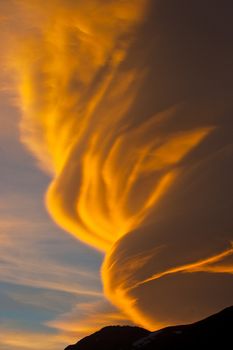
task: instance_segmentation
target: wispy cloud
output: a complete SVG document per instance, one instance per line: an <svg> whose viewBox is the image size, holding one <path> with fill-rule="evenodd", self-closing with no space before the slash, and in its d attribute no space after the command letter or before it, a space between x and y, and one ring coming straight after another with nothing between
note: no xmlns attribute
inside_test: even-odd
<svg viewBox="0 0 233 350"><path fill-rule="evenodd" d="M46 325L55 329L60 330L64 334L70 335L70 337L73 337L76 341L81 338L88 334L90 334L97 330L106 326L113 325L122 325L131 324L131 322L124 313L119 311L106 300L94 300L96 301L85 303L80 303L75 306L71 311L62 315L56 319L46 322Z"/></svg>
<svg viewBox="0 0 233 350"><path fill-rule="evenodd" d="M28 332L24 330L20 329L10 329L0 326L0 344L2 350L9 350L13 349L18 350L41 350L41 348L50 350L54 350L63 349L69 342L71 338L64 336L60 334L53 334L42 332Z"/></svg>
<svg viewBox="0 0 233 350"><path fill-rule="evenodd" d="M56 238L48 237L48 233L52 226L45 222L34 222L11 218L11 220L0 220L0 251L1 255L0 262L0 280L6 282L41 288L65 291L70 293L94 296L101 296L101 291L98 279L98 273L87 267L80 267L63 263L61 260L55 258L53 253L53 258L45 251L41 247L49 245L56 244ZM58 249L62 250L62 240L60 246L56 245L56 254L59 255Z"/></svg>

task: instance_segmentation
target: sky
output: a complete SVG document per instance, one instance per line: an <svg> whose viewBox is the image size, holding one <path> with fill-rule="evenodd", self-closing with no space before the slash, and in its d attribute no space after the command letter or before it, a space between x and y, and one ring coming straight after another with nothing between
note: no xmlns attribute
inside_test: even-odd
<svg viewBox="0 0 233 350"><path fill-rule="evenodd" d="M192 322L232 304L233 299L232 258L232 171L232 138L233 134L232 73L233 52L231 40L233 32L232 19L233 7L231 1L133 0L114 1L110 0L53 0L43 4L38 0L0 0L1 79L0 88L0 242L0 350L61 349L107 324L135 324L153 330L169 325Z"/></svg>

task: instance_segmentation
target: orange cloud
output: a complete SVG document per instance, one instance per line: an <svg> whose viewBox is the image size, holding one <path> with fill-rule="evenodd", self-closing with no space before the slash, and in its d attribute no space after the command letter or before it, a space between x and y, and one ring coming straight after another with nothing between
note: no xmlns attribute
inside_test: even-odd
<svg viewBox="0 0 233 350"><path fill-rule="evenodd" d="M119 311L111 305L105 300L99 300L94 302L82 303L79 304L71 310L72 311L62 315L56 319L45 323L50 327L60 331L68 336L72 337L74 342L75 342L88 334L90 334L101 328L114 324L121 325L125 325L131 323L127 318L125 314Z"/></svg>
<svg viewBox="0 0 233 350"><path fill-rule="evenodd" d="M26 332L23 330L17 330L9 329L1 327L0 344L4 349L13 348L16 350L28 349L34 350L38 350L42 347L46 348L50 350L55 350L59 348L64 348L70 340L70 338L59 334L46 334L38 332Z"/></svg>
<svg viewBox="0 0 233 350"><path fill-rule="evenodd" d="M153 265L154 272L142 279L139 273L148 264L147 249L142 255L134 254L128 256L138 257L130 274L126 269L135 260L123 264L119 257L129 252L139 231L142 245L148 224L152 232L156 228L151 244L157 250L156 239L160 240L160 234L164 237L158 246L167 246L172 258L166 253L158 264L172 265L161 274L169 274L199 268L201 260L205 269L217 250L224 251L230 245L227 233L222 245L216 241L207 248L207 235L200 228L200 238L204 248L200 255L195 250L196 245L185 247L184 252L189 251L193 258L191 266L182 252L178 262L173 260L179 250L177 234L161 234L159 223L169 212L169 222L180 215L178 201L171 210L168 203L162 212L160 208L174 189L180 188L181 198L187 187L179 186L185 176L201 163L206 161L222 147L217 141L208 154L203 144L217 133L225 120L221 121L218 113L222 111L225 104L221 101L213 102L213 96L207 96L206 100L198 92L202 83L211 90L204 67L200 66L204 77L197 79L191 63L196 67L194 61L183 61L190 55L180 55L178 63L175 51L168 51L173 49L173 32L151 27L154 22L147 13L147 0L121 1L122 2L93 0L70 2L59 0L50 2L42 8L39 1L17 1L17 13L13 21L15 32L7 28L10 46L6 56L9 70L14 73L14 81L18 94L18 103L22 110L21 133L22 140L36 156L42 168L49 172L53 178L46 195L46 205L56 223L79 239L106 254L102 275L106 295L136 322L146 326L154 325L148 313L137 306L139 296L131 294L135 280L139 285L158 279L157 264ZM17 34L15 21L20 19L22 26ZM196 232L186 234L196 243ZM145 95L153 93L147 105ZM175 251L171 253L169 242L175 246ZM182 39L178 27L177 42ZM179 76L183 66L186 74ZM185 217L191 218L192 208ZM203 193L209 186L203 184ZM161 31L161 35L156 36L156 30ZM214 238L218 236L220 232L214 232ZM195 210L200 211L198 205L194 206ZM133 240L128 245L128 236ZM190 183L197 182L191 177ZM196 84L194 91L191 83Z"/></svg>

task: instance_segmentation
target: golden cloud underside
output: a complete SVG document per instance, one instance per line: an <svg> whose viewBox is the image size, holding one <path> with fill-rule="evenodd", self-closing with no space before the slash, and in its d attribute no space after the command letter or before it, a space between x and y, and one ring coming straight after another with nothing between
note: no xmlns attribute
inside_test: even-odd
<svg viewBox="0 0 233 350"><path fill-rule="evenodd" d="M113 245L127 233L136 229L142 225L150 212L167 192L179 176L182 169L180 165L187 155L205 139L214 129L212 125L186 128L182 131L163 131L163 126L171 122L179 106L169 108L135 124L131 123L128 116L133 104L138 97L138 92L147 71L134 65L130 66L126 64L128 51L133 42L137 29L144 19L148 2L143 0L117 1L88 0L84 1L48 1L42 9L40 1L17 1L18 15L23 26L17 35L9 29L7 34L10 42L7 58L8 69L14 72L14 80L18 93L18 102L22 110L21 133L22 140L38 159L42 168L52 174L53 178L46 196L46 204L49 212L59 225L79 239L110 256ZM188 265L179 266L152 276L137 283L142 284L167 274L186 271L193 272L198 270L213 271L220 268L212 264L225 254L233 253L231 249L222 253ZM130 300L123 290L107 292L108 296L137 322L148 327L148 321L134 310L134 300ZM104 285L108 284L111 269L105 260L102 276ZM222 267L226 273L228 268Z"/></svg>

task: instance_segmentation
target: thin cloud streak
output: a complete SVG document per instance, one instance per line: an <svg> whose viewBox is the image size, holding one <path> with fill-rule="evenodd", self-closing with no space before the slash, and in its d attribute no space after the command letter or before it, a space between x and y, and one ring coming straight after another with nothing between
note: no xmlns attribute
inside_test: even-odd
<svg viewBox="0 0 233 350"><path fill-rule="evenodd" d="M38 248L43 241L40 232L44 232L48 231L48 225L29 221L19 220L0 220L0 237L1 245L0 249L1 253L0 266L0 280L5 282L41 288L64 291L75 294L95 296L102 296L102 291L93 289L93 282L98 282L98 277L94 271L78 268L71 266L66 266L57 260L52 260L40 255ZM32 230L37 230L37 235L32 236ZM43 234L45 241L48 245L47 235ZM90 289L83 287L91 284L92 286ZM20 248L20 243L24 242L23 248Z"/></svg>
<svg viewBox="0 0 233 350"><path fill-rule="evenodd" d="M60 316L56 319L51 321L46 322L46 325L57 330L58 330L64 334L76 337L76 341L81 338L88 334L90 334L99 329L111 324L126 325L132 323L127 318L125 314L118 311L118 310L105 300L97 300L92 302L78 304L69 312Z"/></svg>
<svg viewBox="0 0 233 350"><path fill-rule="evenodd" d="M0 327L0 344L2 349L6 350L10 349L21 350L41 350L41 348L45 348L49 350L56 350L60 348L64 348L67 344L71 338L58 334L56 335L48 333L48 334L37 332L28 332L24 330L16 329L18 330L8 329L4 327Z"/></svg>

